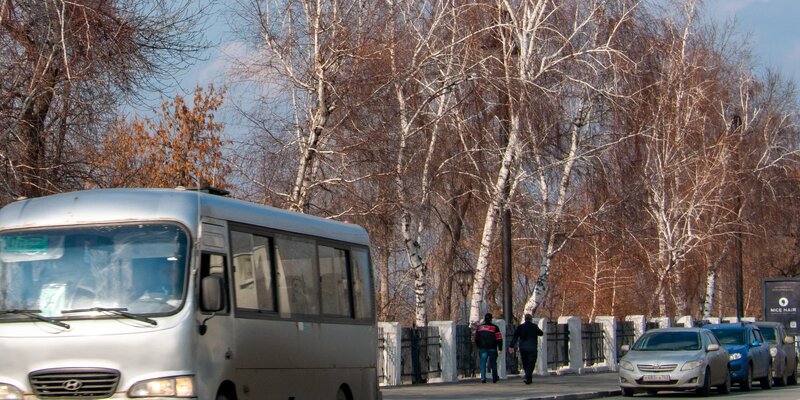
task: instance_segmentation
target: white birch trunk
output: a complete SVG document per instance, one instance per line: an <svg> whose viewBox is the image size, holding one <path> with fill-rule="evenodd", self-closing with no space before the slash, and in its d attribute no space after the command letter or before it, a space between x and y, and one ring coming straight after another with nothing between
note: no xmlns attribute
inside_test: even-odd
<svg viewBox="0 0 800 400"><path fill-rule="evenodd" d="M714 303L714 298L717 273L714 269L710 269L707 274L706 283L706 293L703 306L702 319L707 321L712 315L712 311Z"/></svg>
<svg viewBox="0 0 800 400"><path fill-rule="evenodd" d="M511 183L519 178L512 169L519 153L519 132L517 128L519 124L517 117L511 116L512 122L507 144L500 169L491 194L491 201L486 214L478 257L474 274L474 278L470 300L470 325L479 324L481 307L484 301L486 277L488 270L488 259L495 233L496 223L504 206L508 200L507 196L511 196L516 185ZM506 191L507 187L511 186L512 190Z"/></svg>
<svg viewBox="0 0 800 400"><path fill-rule="evenodd" d="M703 305L703 311L702 318L705 320L711 318L715 301L716 289L717 272L721 263L726 257L733 241L732 236L725 243L723 249L707 272L706 283L706 292Z"/></svg>
<svg viewBox="0 0 800 400"><path fill-rule="evenodd" d="M543 236L545 239L543 244L542 257L538 276L533 291L525 305L523 312L533 314L542 304L547 287L552 259L562 246L564 242L557 244L554 230L559 224L566 201L570 177L576 158L581 129L589 118L590 106L586 104L584 99L584 103L580 106L577 117L571 128L570 148L566 158L560 179L559 188L551 218L548 208L548 187L544 174L544 168L540 169L539 181L542 200L542 215L552 220L546 222L548 226Z"/></svg>
<svg viewBox="0 0 800 400"><path fill-rule="evenodd" d="M407 140L411 129L406 109L405 95L401 83L395 83L395 92L399 107L400 126L398 151L395 177L398 200L401 210L401 232L410 270L414 278L414 292L415 326L422 327L427 325L427 317L426 313L427 303L426 267L422 259L419 242L412 233L411 220L405 190L404 172L405 166L405 153L407 145ZM394 51L392 50L393 67L395 66Z"/></svg>

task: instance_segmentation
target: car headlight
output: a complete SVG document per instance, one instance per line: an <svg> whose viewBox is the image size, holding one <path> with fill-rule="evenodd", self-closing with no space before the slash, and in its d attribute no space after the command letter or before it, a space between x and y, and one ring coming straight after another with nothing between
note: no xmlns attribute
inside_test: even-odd
<svg viewBox="0 0 800 400"><path fill-rule="evenodd" d="M778 353L778 352L777 348L773 348L775 347L771 348L770 349L770 354L772 357L776 357Z"/></svg>
<svg viewBox="0 0 800 400"><path fill-rule="evenodd" d="M729 355L729 361L731 361L738 360L742 358L742 354L740 353L733 353Z"/></svg>
<svg viewBox="0 0 800 400"><path fill-rule="evenodd" d="M178 377L172 377L155 379L138 382L132 386L129 392L129 396L134 398L141 397L192 397L196 396L194 388L193 376L180 376Z"/></svg>
<svg viewBox="0 0 800 400"><path fill-rule="evenodd" d="M14 386L9 384L0 383L0 399L5 400L16 400L23 399L23 394L21 390Z"/></svg>
<svg viewBox="0 0 800 400"><path fill-rule="evenodd" d="M681 371L686 371L690 370L695 369L701 366L703 362L704 361L699 359L697 360L687 361L681 369Z"/></svg>
<svg viewBox="0 0 800 400"><path fill-rule="evenodd" d="M620 360L619 364L620 368L631 371L634 371L634 367L632 363L626 360Z"/></svg>

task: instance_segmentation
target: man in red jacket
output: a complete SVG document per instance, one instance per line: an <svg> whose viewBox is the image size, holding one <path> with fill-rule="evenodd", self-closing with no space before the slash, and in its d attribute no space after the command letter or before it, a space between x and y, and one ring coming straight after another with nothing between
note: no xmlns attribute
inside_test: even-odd
<svg viewBox="0 0 800 400"><path fill-rule="evenodd" d="M474 340L480 352L480 360L481 382L486 384L486 378L487 360L490 364L494 384L499 380L497 364L498 351L502 351L503 347L503 341L502 334L498 326L492 323L493 317L491 313L486 313L483 324L479 324L475 333Z"/></svg>

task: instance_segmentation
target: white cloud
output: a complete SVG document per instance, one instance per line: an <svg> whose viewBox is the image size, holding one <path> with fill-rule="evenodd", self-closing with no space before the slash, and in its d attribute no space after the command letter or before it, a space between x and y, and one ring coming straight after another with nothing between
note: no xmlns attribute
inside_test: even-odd
<svg viewBox="0 0 800 400"><path fill-rule="evenodd" d="M771 0L712 0L707 3L707 9L712 13L726 18L728 17L732 17L741 11L752 6L758 6L768 4Z"/></svg>

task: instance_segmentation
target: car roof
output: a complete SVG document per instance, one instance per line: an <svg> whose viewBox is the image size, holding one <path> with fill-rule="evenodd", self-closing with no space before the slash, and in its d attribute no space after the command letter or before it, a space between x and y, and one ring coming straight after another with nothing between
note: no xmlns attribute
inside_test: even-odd
<svg viewBox="0 0 800 400"><path fill-rule="evenodd" d="M720 329L740 330L753 329L758 330L757 326L750 323L724 323L722 324L716 324L704 325L704 327L711 330Z"/></svg>
<svg viewBox="0 0 800 400"><path fill-rule="evenodd" d="M646 333L655 332L700 332L706 330L705 327L670 327L666 328L659 328L647 330Z"/></svg>

